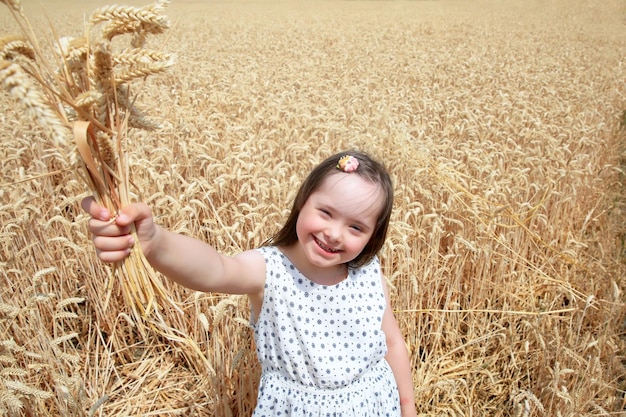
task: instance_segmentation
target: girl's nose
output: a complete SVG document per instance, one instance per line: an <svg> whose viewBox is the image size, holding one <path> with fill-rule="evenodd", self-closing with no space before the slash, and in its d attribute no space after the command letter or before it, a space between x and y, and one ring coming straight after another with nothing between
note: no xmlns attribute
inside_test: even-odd
<svg viewBox="0 0 626 417"><path fill-rule="evenodd" d="M329 242L336 242L340 241L341 237L341 229L340 225L336 222L330 222L327 226L327 227L325 231L326 237Z"/></svg>

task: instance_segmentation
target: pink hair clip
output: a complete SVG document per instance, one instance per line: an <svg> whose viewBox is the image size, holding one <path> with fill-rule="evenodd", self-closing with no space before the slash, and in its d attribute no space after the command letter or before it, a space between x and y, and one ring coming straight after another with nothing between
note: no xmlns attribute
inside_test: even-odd
<svg viewBox="0 0 626 417"><path fill-rule="evenodd" d="M345 155L339 159L338 163L336 167L341 170L347 173L350 173L356 171L359 165L359 162L357 158L353 156L349 155Z"/></svg>

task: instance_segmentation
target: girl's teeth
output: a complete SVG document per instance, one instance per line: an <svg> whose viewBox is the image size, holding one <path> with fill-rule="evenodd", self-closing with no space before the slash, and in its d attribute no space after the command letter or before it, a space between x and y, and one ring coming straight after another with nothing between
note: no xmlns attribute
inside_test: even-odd
<svg viewBox="0 0 626 417"><path fill-rule="evenodd" d="M326 251L331 252L336 252L336 250L330 248L321 242L322 241L317 240L318 245L323 249Z"/></svg>

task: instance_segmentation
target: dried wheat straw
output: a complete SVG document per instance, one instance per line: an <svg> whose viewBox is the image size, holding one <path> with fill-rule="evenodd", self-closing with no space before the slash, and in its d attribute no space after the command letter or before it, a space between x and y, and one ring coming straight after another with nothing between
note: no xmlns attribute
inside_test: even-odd
<svg viewBox="0 0 626 417"><path fill-rule="evenodd" d="M146 63L140 62L125 69L115 75L115 83L119 85L134 80L143 78L153 74L157 74L165 71L173 65L173 60L161 62L152 62Z"/></svg>
<svg viewBox="0 0 626 417"><path fill-rule="evenodd" d="M98 91L94 90L90 90L80 93L75 99L75 105L84 109L89 109L93 106L97 104L102 98L102 94Z"/></svg>
<svg viewBox="0 0 626 417"><path fill-rule="evenodd" d="M78 314L71 312L58 312L60 313L56 313L53 315L53 319L55 320L72 319L79 318Z"/></svg>
<svg viewBox="0 0 626 417"><path fill-rule="evenodd" d="M111 45L107 42L100 42L94 47L93 54L93 64L91 68L90 78L93 84L99 93L98 98L99 100L97 104L95 118L103 125L109 124L109 106L114 105L110 101L114 94L114 86L113 69L111 53Z"/></svg>
<svg viewBox="0 0 626 417"><path fill-rule="evenodd" d="M127 122L129 127L146 130L155 130L160 128L161 124L151 119L147 116L142 111L137 108L130 98L130 89L126 86L121 86L118 90L117 96L116 96L118 105L123 108L128 112L128 120Z"/></svg>
<svg viewBox="0 0 626 417"><path fill-rule="evenodd" d="M12 413L19 413L24 407L22 401L20 401L19 397L9 390L2 389L0 392L0 411L6 411Z"/></svg>
<svg viewBox="0 0 626 417"><path fill-rule="evenodd" d="M66 39L66 44L62 43L64 39L60 40L61 48L60 54L63 56L66 65L70 73L77 78L77 82L82 85L82 79L86 71L87 59L89 52L89 44L87 38L83 37L78 38Z"/></svg>
<svg viewBox="0 0 626 417"><path fill-rule="evenodd" d="M21 368L10 367L6 367L0 370L0 377L25 377L29 374L28 373L27 371Z"/></svg>
<svg viewBox="0 0 626 417"><path fill-rule="evenodd" d="M61 310L65 308L66 306L76 304L81 304L85 302L85 298L81 297L70 297L64 299L57 303L56 308L57 310Z"/></svg>
<svg viewBox="0 0 626 417"><path fill-rule="evenodd" d="M96 144L99 157L102 163L106 165L112 172L116 172L116 168L117 154L115 150L115 141L107 133L103 132L98 132L96 135Z"/></svg>
<svg viewBox="0 0 626 417"><path fill-rule="evenodd" d="M119 52L113 58L113 65L135 65L143 63L148 64L155 62L169 62L173 64L171 56L172 55L161 52L142 49L135 48L131 49L127 49Z"/></svg>
<svg viewBox="0 0 626 417"><path fill-rule="evenodd" d="M22 12L21 1L19 0L0 0L0 3L7 5L10 9L20 13Z"/></svg>
<svg viewBox="0 0 626 417"><path fill-rule="evenodd" d="M135 34L140 30L142 26L141 22L114 21L106 23L102 30L102 37L110 42L114 37L121 35L130 33L131 34ZM136 46L139 48L144 45L139 45L141 46Z"/></svg>
<svg viewBox="0 0 626 417"><path fill-rule="evenodd" d="M19 313L20 309L21 308L2 302L0 302L0 312L9 316L15 316Z"/></svg>
<svg viewBox="0 0 626 417"><path fill-rule="evenodd" d="M19 381L5 380L4 383L6 387L15 393L34 397L40 399L45 400L51 398L53 394L33 387Z"/></svg>
<svg viewBox="0 0 626 417"><path fill-rule="evenodd" d="M108 395L105 395L101 397L89 408L88 417L94 416L96 412L103 404L109 400L109 399Z"/></svg>
<svg viewBox="0 0 626 417"><path fill-rule="evenodd" d="M352 145L376 152L390 166L397 191L389 242L380 255L390 286L393 306L410 349L418 415L563 416L621 415L623 411L622 317L624 288L619 213L624 213L622 181L609 172L623 169L609 130L623 112L623 32L616 0L591 9L581 3L556 1L540 15L528 5L487 1L480 13L452 8L450 1L428 7L412 2L401 10L372 4L350 13L340 2L299 10L297 23L291 7L229 4L211 8L211 14L186 14L177 49L193 58L170 77L142 91L142 97L163 103L151 115L165 119L161 133L133 132L129 157L134 162L132 198L147 198L160 224L201 238L227 252L253 247L281 224L303 173L330 152ZM3 338L41 354L37 359L0 346L1 364L31 372L23 382L56 394L41 407L41 415L76 415L54 381L60 369L70 375L77 370L90 388L90 399L82 400L69 382L62 385L84 411L106 392L109 398L94 415L251 415L259 374L248 330L232 331L246 324L247 305L228 306L216 326L211 326L216 306L224 297L201 296L165 283L171 298L181 300L184 316L160 310L170 325L191 335L217 373L197 372L189 346L137 331L116 277L107 310L99 299L108 286L107 276L89 256L77 256L60 236L90 248L78 208L41 195L82 193L80 186L56 187L54 182L72 175L40 176L42 153L27 126L6 122L0 131L11 132L2 143L4 184L0 192L0 257L13 298L2 301L21 308L14 316L0 314L0 329L17 329ZM82 337L56 347L74 355L73 344L84 347L78 367L56 355L47 342L77 330ZM57 301L75 295L84 291L88 303L65 308L81 317L56 321ZM116 86L114 104L131 123L135 101L131 92ZM137 32L115 42L143 42L145 33L136 22ZM68 217L68 222L53 221L54 235L42 229L48 217ZM52 264L58 269L30 283L36 271ZM114 123L100 128L92 122L92 128L117 135ZM75 112L80 119L93 111L89 105ZM24 339L42 341L43 352ZM96 86L77 82L84 93ZM536 27L532 36L512 36ZM41 248L32 241L58 243Z"/></svg>
<svg viewBox="0 0 626 417"><path fill-rule="evenodd" d="M0 81L5 89L27 112L39 125L48 131L51 138L56 146L61 146L68 143L69 130L47 103L44 95L41 90L22 69L18 64L4 60L0 62Z"/></svg>
<svg viewBox="0 0 626 417"><path fill-rule="evenodd" d="M94 25L103 22L110 21L114 21L120 24L132 24L136 22L140 22L144 24L153 25L165 28L168 27L167 19L159 13L146 7L142 8L112 5L113 6L106 6L96 10L91 16L90 23Z"/></svg>
<svg viewBox="0 0 626 417"><path fill-rule="evenodd" d="M128 162L125 158L121 144L128 139L128 126L156 127L135 106L126 82L164 71L173 64L169 55L152 51L128 49L114 55L110 41L116 34L132 29L137 32L135 38L145 39L148 33L162 33L168 26L167 19L162 15L163 7L167 2L159 2L152 6L141 8L117 6L106 7L96 11L90 20L92 26L105 21L111 22L94 42L84 38L75 39L62 38L52 42L61 61L57 63L62 70L50 71L37 61L29 72L40 85L33 84L19 65L4 60L0 69L0 79L7 90L31 111L40 124L64 133L66 128L55 116L48 100L54 98L51 103L55 111L66 111L65 120L79 119L73 126L80 154L87 169L85 178L100 202L115 212L130 202ZM146 337L146 326L159 334L192 347L195 357L207 362L195 343L181 331L175 331L167 325L160 311L164 302L177 311L182 312L169 298L161 281L148 265L140 251L136 249L131 256L115 268L125 302L132 310L134 323L139 325L139 331ZM50 344L59 359L75 364L79 356L58 349L78 333L69 332L51 340ZM13 59L18 51L29 57L42 53L32 54L19 40L7 39L2 42L3 57ZM78 316L72 312L58 311L51 317L56 320L74 319ZM109 287L104 304L108 305L113 287ZM29 27L25 18L20 24L23 30ZM48 271L37 272L33 281ZM35 42L35 37L27 33L30 43ZM63 107L59 106L57 97L65 103ZM54 239L49 242L68 242L61 239Z"/></svg>
<svg viewBox="0 0 626 417"><path fill-rule="evenodd" d="M15 61L20 56L33 60L35 59L35 52L24 37L12 36L9 36L0 38L0 58L9 61Z"/></svg>

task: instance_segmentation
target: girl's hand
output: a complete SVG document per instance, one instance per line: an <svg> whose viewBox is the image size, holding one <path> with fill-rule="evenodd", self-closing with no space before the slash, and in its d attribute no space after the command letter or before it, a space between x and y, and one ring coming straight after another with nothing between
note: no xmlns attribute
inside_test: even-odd
<svg viewBox="0 0 626 417"><path fill-rule="evenodd" d="M146 204L137 203L124 207L120 213L115 217L105 208L97 204L93 197L87 197L81 201L81 206L91 217L88 223L88 230L92 233L97 255L104 262L114 262L121 261L130 254L131 249L135 243L135 239L131 233L133 223L134 224L141 246L145 253L149 252L157 233L157 228L153 221L151 210Z"/></svg>

